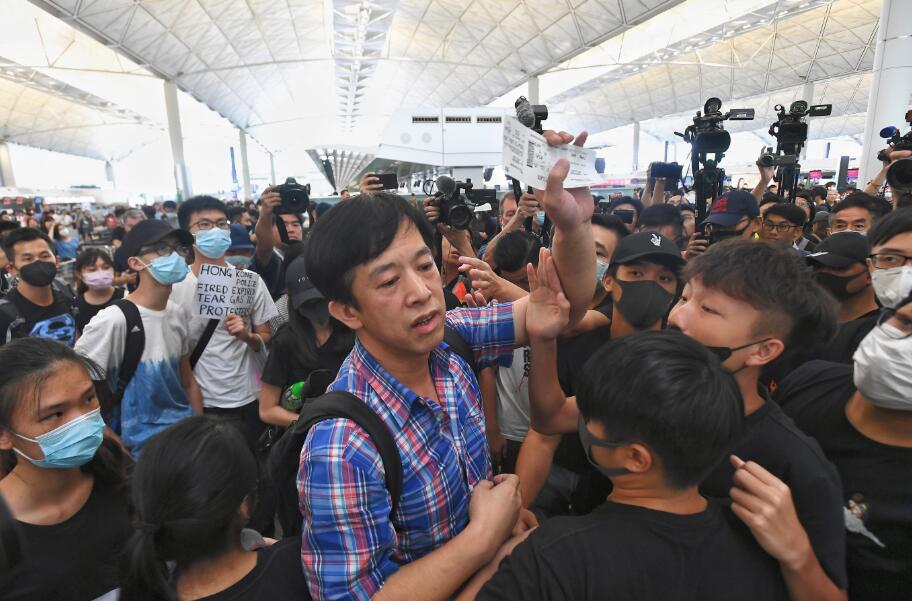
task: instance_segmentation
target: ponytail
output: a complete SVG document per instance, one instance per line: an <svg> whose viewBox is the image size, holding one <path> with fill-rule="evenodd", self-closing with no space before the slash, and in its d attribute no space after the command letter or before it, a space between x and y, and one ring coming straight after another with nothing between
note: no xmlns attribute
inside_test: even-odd
<svg viewBox="0 0 912 601"><path fill-rule="evenodd" d="M169 571L166 563L160 559L155 544L156 532L155 528L145 524L139 524L128 541L124 558L124 574L121 580L121 599L132 601L179 601L176 592L171 585Z"/></svg>

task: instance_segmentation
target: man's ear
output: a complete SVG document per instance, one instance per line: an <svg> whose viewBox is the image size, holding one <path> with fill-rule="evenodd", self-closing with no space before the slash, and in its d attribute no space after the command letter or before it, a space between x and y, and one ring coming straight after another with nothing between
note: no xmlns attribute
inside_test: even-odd
<svg viewBox="0 0 912 601"><path fill-rule="evenodd" d="M328 304L329 313L334 318L342 323L354 332L364 327L360 317L360 312L351 305L334 300L330 300Z"/></svg>
<svg viewBox="0 0 912 601"><path fill-rule="evenodd" d="M613 277L606 272L606 274L603 279L603 286L606 292L610 294L612 292L613 288L614 281Z"/></svg>
<svg viewBox="0 0 912 601"><path fill-rule="evenodd" d="M650 470L654 464L656 459L651 450L647 447L639 443L633 443L623 449L624 456L623 467L634 473L644 473Z"/></svg>
<svg viewBox="0 0 912 601"><path fill-rule="evenodd" d="M768 364L780 356L781 356L785 349L785 345L783 341L777 338L771 338L757 344L746 360L745 365L754 366L762 366Z"/></svg>
<svg viewBox="0 0 912 601"><path fill-rule="evenodd" d="M139 259L139 258L134 256L127 259L127 265L129 269L133 271L138 273L146 268Z"/></svg>

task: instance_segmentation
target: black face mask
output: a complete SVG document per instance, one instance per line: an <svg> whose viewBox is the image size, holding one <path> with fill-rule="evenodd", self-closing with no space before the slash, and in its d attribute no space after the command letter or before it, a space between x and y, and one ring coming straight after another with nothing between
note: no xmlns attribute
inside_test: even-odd
<svg viewBox="0 0 912 601"><path fill-rule="evenodd" d="M838 276L833 274L821 272L816 272L815 277L818 283L839 301L844 301L856 296L862 292L864 288L854 293L850 293L847 289L850 282L860 276L864 272L848 276Z"/></svg>
<svg viewBox="0 0 912 601"><path fill-rule="evenodd" d="M749 226L748 225L739 230L724 230L720 231L713 228L708 239L710 245L729 239L741 237Z"/></svg>
<svg viewBox="0 0 912 601"><path fill-rule="evenodd" d="M55 263L43 261L35 261L19 269L21 279L32 286L41 287L50 285L56 276L57 272L57 267Z"/></svg>
<svg viewBox="0 0 912 601"><path fill-rule="evenodd" d="M625 281L614 278L613 283L620 287L621 297L615 300L615 305L623 317L633 328L642 329L650 327L663 319L667 314L676 295L667 291L654 281Z"/></svg>
<svg viewBox="0 0 912 601"><path fill-rule="evenodd" d="M736 347L706 346L709 351L716 355L720 362L722 363L729 359L735 351L741 350L750 346L764 342L769 339L761 340L749 343ZM735 371L740 371L743 367L738 370Z"/></svg>

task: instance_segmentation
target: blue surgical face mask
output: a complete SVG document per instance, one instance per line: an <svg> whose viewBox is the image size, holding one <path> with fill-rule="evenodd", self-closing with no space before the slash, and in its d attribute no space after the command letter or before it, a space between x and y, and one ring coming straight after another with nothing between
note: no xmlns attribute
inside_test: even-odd
<svg viewBox="0 0 912 601"><path fill-rule="evenodd" d="M89 462L94 456L102 441L105 424L98 408L85 414L51 431L34 438L27 437L19 434L13 433L16 437L38 444L44 456L44 459L34 459L14 447L13 450L36 466L46 468L68 468L79 467Z"/></svg>
<svg viewBox="0 0 912 601"><path fill-rule="evenodd" d="M596 285L599 289L604 287L604 277L607 272L609 267L608 263L600 259L597 260L596 279Z"/></svg>
<svg viewBox="0 0 912 601"><path fill-rule="evenodd" d="M226 256L225 259L230 265L241 268L246 269L251 265L252 259L245 256L237 255L235 256Z"/></svg>
<svg viewBox="0 0 912 601"><path fill-rule="evenodd" d="M185 260L176 251L165 257L159 257L152 261L150 265L145 265L154 279L159 283L163 285L172 285L180 282L184 280L189 272L189 268Z"/></svg>
<svg viewBox="0 0 912 601"><path fill-rule="evenodd" d="M195 247L205 256L212 259L221 258L231 245L231 239L229 231L216 227L210 229L201 231L195 234Z"/></svg>
<svg viewBox="0 0 912 601"><path fill-rule="evenodd" d="M544 226L545 216L546 215L545 211L538 211L538 212L535 217L535 222L540 226Z"/></svg>

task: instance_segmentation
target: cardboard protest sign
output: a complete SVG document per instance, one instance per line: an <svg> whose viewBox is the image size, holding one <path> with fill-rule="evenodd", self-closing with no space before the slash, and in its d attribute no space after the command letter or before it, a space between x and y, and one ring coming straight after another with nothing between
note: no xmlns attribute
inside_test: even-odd
<svg viewBox="0 0 912 601"><path fill-rule="evenodd" d="M221 266L209 264L202 264L200 270L195 298L197 307L197 315L211 319L222 319L229 314L236 314L243 317L250 316L255 298L257 286L257 275L253 272L228 266Z"/></svg>

